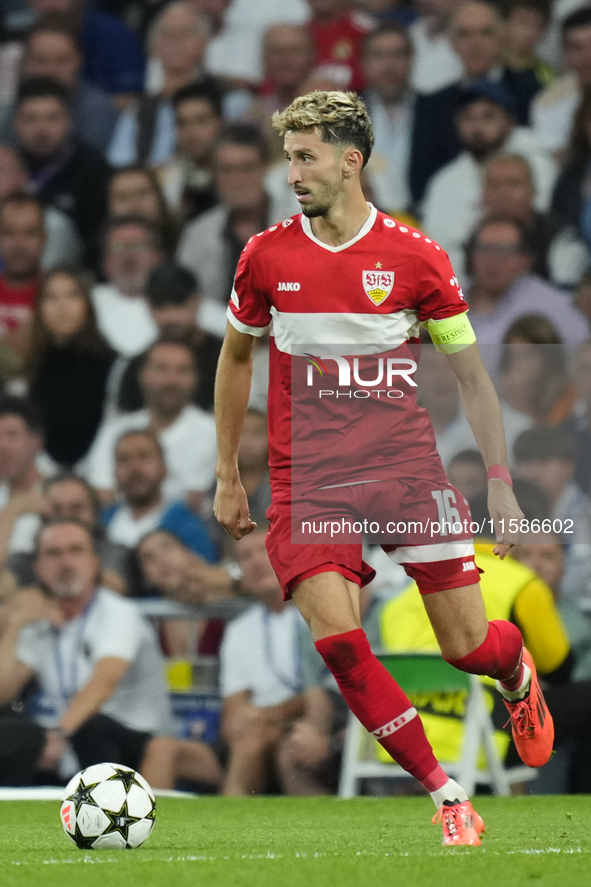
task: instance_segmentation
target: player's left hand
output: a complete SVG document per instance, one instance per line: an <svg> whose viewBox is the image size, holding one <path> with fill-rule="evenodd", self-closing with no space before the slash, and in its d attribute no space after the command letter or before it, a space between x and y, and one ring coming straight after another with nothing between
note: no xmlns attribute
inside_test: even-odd
<svg viewBox="0 0 591 887"><path fill-rule="evenodd" d="M234 539L239 540L256 528L256 523L251 520L246 493L238 476L223 480L218 479L214 503L214 513L218 521Z"/></svg>
<svg viewBox="0 0 591 887"><path fill-rule="evenodd" d="M494 524L497 544L493 550L502 560L519 540L519 530L520 522L524 517L510 485L499 479L493 479L488 482L488 509Z"/></svg>

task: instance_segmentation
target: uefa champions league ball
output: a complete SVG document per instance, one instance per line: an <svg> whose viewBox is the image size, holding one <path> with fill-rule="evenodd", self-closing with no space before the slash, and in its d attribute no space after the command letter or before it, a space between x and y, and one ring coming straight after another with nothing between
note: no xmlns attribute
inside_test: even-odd
<svg viewBox="0 0 591 887"><path fill-rule="evenodd" d="M155 818L155 799L153 791L145 779L133 769L113 763L91 765L73 777L64 790L60 813L60 818L64 831L80 849L134 849L142 845L151 833Z"/></svg>

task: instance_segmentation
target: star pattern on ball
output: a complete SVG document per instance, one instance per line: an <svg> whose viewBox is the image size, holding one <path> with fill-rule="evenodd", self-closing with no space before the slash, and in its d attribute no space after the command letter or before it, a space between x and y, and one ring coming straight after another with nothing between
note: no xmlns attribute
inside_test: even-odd
<svg viewBox="0 0 591 887"><path fill-rule="evenodd" d="M94 801L91 796L91 792L99 783L95 783L85 786L80 784L75 792L69 798L76 806L76 808L85 803L89 803L94 806Z"/></svg>
<svg viewBox="0 0 591 887"><path fill-rule="evenodd" d="M107 835L116 832L120 833L127 844L128 842L128 835L130 826L140 821L144 817L133 817L129 815L128 811L127 800L121 809L118 813L114 813L104 810L110 821L110 825L105 830L103 834Z"/></svg>
<svg viewBox="0 0 591 887"><path fill-rule="evenodd" d="M115 774L106 781L110 781L119 780L124 783L126 794L128 793L132 785L139 785L139 784L135 777L135 773L133 771L120 768L115 768Z"/></svg>

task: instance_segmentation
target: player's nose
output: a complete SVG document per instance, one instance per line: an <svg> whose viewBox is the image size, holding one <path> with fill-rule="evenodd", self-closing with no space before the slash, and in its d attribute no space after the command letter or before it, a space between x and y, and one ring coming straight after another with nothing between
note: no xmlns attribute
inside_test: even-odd
<svg viewBox="0 0 591 887"><path fill-rule="evenodd" d="M288 183L291 187L301 181L301 173L299 167L293 163L293 161L289 163L288 172Z"/></svg>

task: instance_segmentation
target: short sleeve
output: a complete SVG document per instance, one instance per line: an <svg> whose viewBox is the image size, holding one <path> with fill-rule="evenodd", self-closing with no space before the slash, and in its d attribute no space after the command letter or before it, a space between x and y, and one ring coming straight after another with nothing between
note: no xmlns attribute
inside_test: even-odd
<svg viewBox="0 0 591 887"><path fill-rule="evenodd" d="M133 604L126 601L110 600L108 606L103 602L96 624L93 628L93 657L95 661L104 658L118 658L132 662L136 659L143 639L145 626L142 617Z"/></svg>
<svg viewBox="0 0 591 887"><path fill-rule="evenodd" d="M34 626L25 626L21 631L17 642L16 651L16 656L17 660L35 672L39 672L40 669L37 655L38 647L37 640L38 636Z"/></svg>
<svg viewBox="0 0 591 887"><path fill-rule="evenodd" d="M247 666L248 661L247 652L242 641L244 634L243 622L239 619L226 629L220 651L220 694L224 698L239 692L252 689L250 677Z"/></svg>
<svg viewBox="0 0 591 887"><path fill-rule="evenodd" d="M228 320L238 331L259 337L266 333L271 322L270 305L264 284L264 272L259 254L255 249L251 240L242 252L238 264L227 314Z"/></svg>
<svg viewBox="0 0 591 887"><path fill-rule="evenodd" d="M418 318L422 322L430 320L440 320L460 314L465 313L468 309L459 281L452 268L448 255L441 247L433 242L429 244L425 243L425 249L419 253L415 268L416 290L416 306Z"/></svg>

